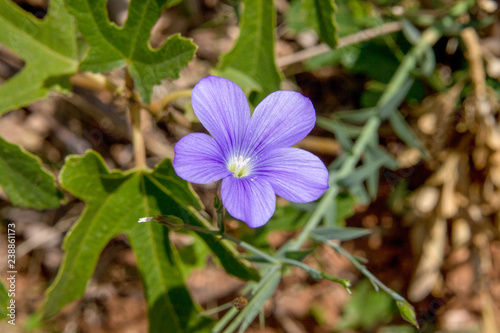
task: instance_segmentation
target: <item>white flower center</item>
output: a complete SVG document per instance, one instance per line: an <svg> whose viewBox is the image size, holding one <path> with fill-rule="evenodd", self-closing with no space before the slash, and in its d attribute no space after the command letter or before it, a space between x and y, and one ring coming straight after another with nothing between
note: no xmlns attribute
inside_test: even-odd
<svg viewBox="0 0 500 333"><path fill-rule="evenodd" d="M241 155L238 157L233 157L230 161L228 167L231 172L233 172L233 176L238 178L247 176L249 174L250 170L249 164L250 160L250 158L246 158L246 159L242 156Z"/></svg>

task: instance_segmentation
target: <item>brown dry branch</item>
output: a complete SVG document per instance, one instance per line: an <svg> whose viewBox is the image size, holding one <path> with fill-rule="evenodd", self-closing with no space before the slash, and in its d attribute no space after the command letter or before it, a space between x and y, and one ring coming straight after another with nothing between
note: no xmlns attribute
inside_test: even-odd
<svg viewBox="0 0 500 333"><path fill-rule="evenodd" d="M389 22L377 27L363 30L353 34L340 38L338 42L337 49L350 45L370 40L374 38L396 32L401 30L402 26L401 22ZM277 63L278 67L286 67L296 63L302 62L316 56L332 50L327 44L322 43L311 47L277 59Z"/></svg>

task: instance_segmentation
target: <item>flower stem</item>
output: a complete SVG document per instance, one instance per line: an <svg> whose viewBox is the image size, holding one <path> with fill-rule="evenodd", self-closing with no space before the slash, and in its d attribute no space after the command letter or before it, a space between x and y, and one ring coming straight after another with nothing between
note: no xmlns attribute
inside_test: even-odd
<svg viewBox="0 0 500 333"><path fill-rule="evenodd" d="M288 250L299 250L308 238L311 231L315 229L318 225L323 217L326 210L331 206L331 202L335 199L337 195L339 190L337 185L333 184L325 193L318 204L318 205L301 232L295 241L292 241L290 248L285 249Z"/></svg>
<svg viewBox="0 0 500 333"><path fill-rule="evenodd" d="M268 254L260 250L249 244L234 237L225 233L221 234L221 235L223 239L226 239L231 241L242 247L244 249L254 253L267 261L271 263L277 263L281 260L275 258Z"/></svg>
<svg viewBox="0 0 500 333"><path fill-rule="evenodd" d="M279 260L264 252L247 243L236 238L226 233L224 233L218 230L212 230L195 226L189 224L183 223L178 223L179 221L177 219L173 220L167 219L161 216L156 216L156 221L172 230L186 229L194 231L198 233L202 233L220 237L220 239L225 239L235 243L244 249L251 252L265 260L270 263L278 263Z"/></svg>
<svg viewBox="0 0 500 333"><path fill-rule="evenodd" d="M145 144L143 134L141 129L141 125L140 116L141 106L135 94L134 87L134 83L132 78L127 68L125 71L125 80L129 106L131 126L132 128L132 141L134 149L135 163L137 168L141 169L146 167L146 155Z"/></svg>
<svg viewBox="0 0 500 333"><path fill-rule="evenodd" d="M226 303L224 304L223 304L214 308L206 310L198 314L198 317L209 316L211 316L220 312L231 308L235 306L234 305L230 303Z"/></svg>

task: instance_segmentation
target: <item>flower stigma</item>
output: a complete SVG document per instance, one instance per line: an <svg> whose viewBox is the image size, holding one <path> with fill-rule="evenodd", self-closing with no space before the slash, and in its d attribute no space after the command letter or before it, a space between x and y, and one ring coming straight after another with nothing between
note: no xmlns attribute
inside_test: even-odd
<svg viewBox="0 0 500 333"><path fill-rule="evenodd" d="M249 165L250 158L246 158L246 159L242 156L241 155L238 157L233 157L230 162L228 167L231 172L233 172L233 176L239 178L247 176L249 173Z"/></svg>

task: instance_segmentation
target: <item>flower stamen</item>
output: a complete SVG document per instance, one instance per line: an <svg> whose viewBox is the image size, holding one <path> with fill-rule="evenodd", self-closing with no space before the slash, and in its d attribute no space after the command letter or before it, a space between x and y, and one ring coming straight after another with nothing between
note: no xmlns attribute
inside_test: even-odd
<svg viewBox="0 0 500 333"><path fill-rule="evenodd" d="M237 157L233 157L231 161L230 162L228 167L231 172L233 172L233 176L239 178L247 176L249 173L249 165L250 158L246 158L246 159L242 156Z"/></svg>

